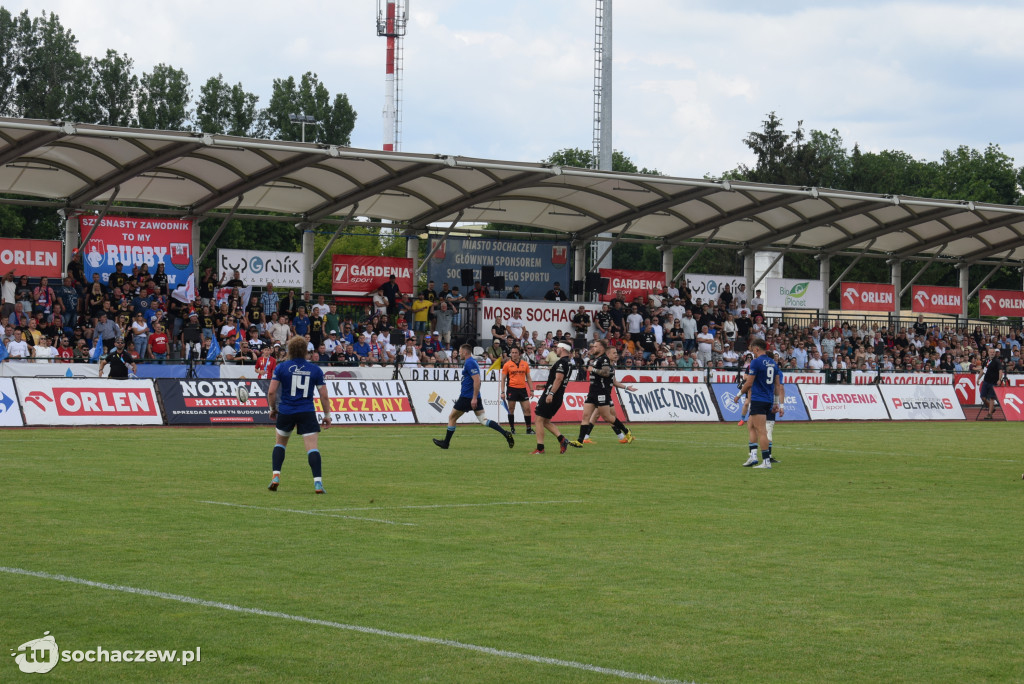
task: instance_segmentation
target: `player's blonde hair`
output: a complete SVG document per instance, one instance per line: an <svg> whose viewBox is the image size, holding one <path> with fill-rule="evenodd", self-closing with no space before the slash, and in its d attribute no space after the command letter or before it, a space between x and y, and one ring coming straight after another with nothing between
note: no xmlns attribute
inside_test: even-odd
<svg viewBox="0 0 1024 684"><path fill-rule="evenodd" d="M307 354L308 344L305 338L298 335L291 338L287 344L288 359L305 359Z"/></svg>

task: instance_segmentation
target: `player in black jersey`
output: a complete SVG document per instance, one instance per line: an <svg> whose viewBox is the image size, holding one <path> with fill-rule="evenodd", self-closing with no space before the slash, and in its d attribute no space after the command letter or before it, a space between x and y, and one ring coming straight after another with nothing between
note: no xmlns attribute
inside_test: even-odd
<svg viewBox="0 0 1024 684"><path fill-rule="evenodd" d="M634 439L632 433L615 415L612 399L614 387L618 387L630 391L637 391L635 386L627 386L615 380L614 373L614 365L617 360L617 350L613 347L609 348L605 340L595 340L590 346L590 387L585 401L578 439L568 444L577 448L593 441L588 438L599 416L611 425L621 444L630 443Z"/></svg>
<svg viewBox="0 0 1024 684"><path fill-rule="evenodd" d="M556 345L554 349L559 359L551 366L544 391L539 399L534 412L536 422L537 448L532 454L544 454L544 429L551 432L558 440L560 447L560 453L565 453L569 443L567 439L551 421L562 406L564 393L569 379L570 371L570 364L569 359L572 352L572 346L563 342Z"/></svg>

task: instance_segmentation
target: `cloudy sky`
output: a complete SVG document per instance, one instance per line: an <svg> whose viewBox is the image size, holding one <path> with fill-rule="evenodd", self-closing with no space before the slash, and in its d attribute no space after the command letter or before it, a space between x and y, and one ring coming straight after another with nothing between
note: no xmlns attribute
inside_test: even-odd
<svg viewBox="0 0 1024 684"><path fill-rule="evenodd" d="M930 161L961 144L979 148L995 142L1024 166L1024 3L1013 0L890 2L875 0L808 2L734 0L728 3L681 0L617 0L614 5L614 146L639 164L675 176L717 175L752 159L741 139L774 110L790 131L800 119L808 129L838 129L851 149L855 141L865 150L899 149ZM561 147L590 148L592 135L594 0L411 0L405 54L402 150L411 152L444 153L505 160L539 161ZM272 79L314 71L333 93L346 92L359 115L351 141L355 147L381 147L385 40L376 35L377 0L304 0L300 2L181 0L159 3L118 0L33 0L3 3L12 12L54 11L77 36L82 53L101 57L109 47L133 57L138 74L163 61L187 71L196 93L200 84L218 73L267 100Z"/></svg>

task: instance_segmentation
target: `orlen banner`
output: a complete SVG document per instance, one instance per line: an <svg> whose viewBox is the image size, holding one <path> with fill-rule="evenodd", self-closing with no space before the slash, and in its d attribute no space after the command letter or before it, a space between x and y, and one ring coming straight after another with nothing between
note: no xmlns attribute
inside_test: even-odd
<svg viewBox="0 0 1024 684"><path fill-rule="evenodd" d="M86 280L91 283L93 273L99 273L103 283L107 283L118 262L123 263L125 273L131 274L133 266L147 264L150 275L155 273L157 264L163 263L168 277L168 288L172 291L180 285L184 285L193 272L192 256L191 252L193 224L191 220L118 217L107 216L82 248ZM82 216L80 220L80 230L84 240L95 223L95 217Z"/></svg>
<svg viewBox="0 0 1024 684"><path fill-rule="evenodd" d="M980 389L978 379L978 375L971 373L958 373L953 375L953 386L958 400L961 405L966 405L971 406L980 404Z"/></svg>
<svg viewBox="0 0 1024 684"><path fill-rule="evenodd" d="M965 416L951 385L938 386L930 385L900 386L887 385L879 387L892 420L963 420Z"/></svg>
<svg viewBox="0 0 1024 684"><path fill-rule="evenodd" d="M63 245L61 241L1 238L0 243L0 273L5 274L13 270L16 276L26 275L32 278L44 277L53 278L59 278L62 274L62 251Z"/></svg>
<svg viewBox="0 0 1024 684"><path fill-rule="evenodd" d="M32 378L16 378L15 382L25 416L26 425L163 425L163 420L152 380L123 380L95 379L85 380L57 378L36 379Z"/></svg>
<svg viewBox="0 0 1024 684"><path fill-rule="evenodd" d="M889 416L882 398L877 387L871 386L827 385L823 386L799 385L810 420L886 420Z"/></svg>
<svg viewBox="0 0 1024 684"><path fill-rule="evenodd" d="M573 316L577 313L580 306L590 315L592 324L587 338L591 340L594 316L601 308L600 304L589 302L584 303L536 301L499 299L479 299L478 337L491 339L491 328L494 324L496 315L501 315L505 323L515 317L523 321L524 329L531 334L537 330L542 341L548 332L556 333L558 331L574 333L571 322Z"/></svg>
<svg viewBox="0 0 1024 684"><path fill-rule="evenodd" d="M356 380L327 380L326 384L333 424L337 425L356 424L414 424L415 419L408 393L404 382L395 381ZM318 394L314 400L315 408L321 418L323 411Z"/></svg>
<svg viewBox="0 0 1024 684"><path fill-rule="evenodd" d="M742 406L742 397L739 393L735 383L727 384L713 384L712 388L719 406L723 420L727 422L737 421L741 419L740 410ZM782 416L776 416L778 421L807 421L809 418L801 398L798 387L794 384L784 384L785 392L784 411Z"/></svg>
<svg viewBox="0 0 1024 684"><path fill-rule="evenodd" d="M636 392L620 391L619 396L630 422L656 422L660 421L683 422L719 422L718 412L713 402L708 385L704 384L685 385L665 384L641 384Z"/></svg>
<svg viewBox="0 0 1024 684"><path fill-rule="evenodd" d="M813 371L790 370L786 369L784 372L784 380L787 385L791 383L798 384L824 384L826 376L824 373ZM713 383L731 383L735 385L737 374L737 370L717 370L709 370L709 381Z"/></svg>
<svg viewBox="0 0 1024 684"><path fill-rule="evenodd" d="M981 316L999 316L1020 317L1024 316L1024 292L1018 291L994 290L981 289L979 293L979 312Z"/></svg>
<svg viewBox="0 0 1024 684"><path fill-rule="evenodd" d="M1007 387L995 387L1000 408L1002 408L1006 421L1024 421L1024 390Z"/></svg>
<svg viewBox="0 0 1024 684"><path fill-rule="evenodd" d="M9 378L0 378L0 427L19 427L23 425L21 413L17 399L13 380Z"/></svg>
<svg viewBox="0 0 1024 684"><path fill-rule="evenodd" d="M215 380L195 379L189 380L159 379L158 386L166 414L168 424L199 424L203 425L218 424L273 424L269 417L268 394L269 380ZM238 400L238 391L241 386L250 395L244 404Z"/></svg>
<svg viewBox="0 0 1024 684"><path fill-rule="evenodd" d="M616 369L616 379L625 384L648 383L704 383L706 379L706 372L702 370L698 371L646 369ZM735 372L733 372L731 380L735 378Z"/></svg>
<svg viewBox="0 0 1024 684"><path fill-rule="evenodd" d="M840 287L840 302L842 310L893 312L895 304L895 287L891 284L864 283L850 282L841 282Z"/></svg>
<svg viewBox="0 0 1024 684"><path fill-rule="evenodd" d="M568 383L564 394L562 407L556 412L553 422L560 423L581 423L583 412L583 408L589 388L589 383L573 381ZM628 392L622 391L617 398L613 398L615 415L621 420L626 420L621 401L625 401L625 396ZM534 392L531 398L531 410L535 411L538 402L543 395L544 383L534 383ZM489 412L488 416L493 417Z"/></svg>
<svg viewBox="0 0 1024 684"><path fill-rule="evenodd" d="M263 287L272 282L276 288L302 288L302 253L272 251L217 249L218 274L225 282L231 280L236 269L244 285Z"/></svg>
<svg viewBox="0 0 1024 684"><path fill-rule="evenodd" d="M912 286L912 311L916 313L932 313L962 315L963 311L963 293L961 289L956 287L924 286Z"/></svg>
<svg viewBox="0 0 1024 684"><path fill-rule="evenodd" d="M391 275L395 275L400 292L404 294L412 294L414 290L413 277L413 260L408 258L334 254L332 260L332 292L336 295L352 297L363 297L388 282Z"/></svg>
<svg viewBox="0 0 1024 684"><path fill-rule="evenodd" d="M486 266L494 268L494 275L505 277L505 292L496 292L495 296L503 296L512 290L514 285L519 285L521 294L527 299L541 299L557 280L564 291L570 292L569 243L565 241L560 242L497 239L431 238L429 247L434 250L428 267L429 279L434 281L438 290L445 281L465 294L466 290L461 284L461 269L472 269L474 280L482 280L482 267Z"/></svg>
<svg viewBox="0 0 1024 684"><path fill-rule="evenodd" d="M607 294L601 296L601 301L609 301L620 298L629 304L638 297L642 297L646 301L647 296L651 291L660 292L665 288L666 277L664 272L637 271L616 269L599 269L600 277L609 279L609 288Z"/></svg>
<svg viewBox="0 0 1024 684"><path fill-rule="evenodd" d="M822 280L810 280L771 278L765 278L765 309L779 309L783 308L796 309L807 309L826 310L825 289Z"/></svg>

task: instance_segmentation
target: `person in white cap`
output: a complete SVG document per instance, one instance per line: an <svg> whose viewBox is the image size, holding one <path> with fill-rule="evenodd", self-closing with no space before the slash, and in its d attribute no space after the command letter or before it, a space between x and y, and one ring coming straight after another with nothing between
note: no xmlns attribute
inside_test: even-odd
<svg viewBox="0 0 1024 684"><path fill-rule="evenodd" d="M570 375L570 358L572 354L572 348L569 344L562 342L555 345L554 349L557 359L550 369L544 391L537 404L534 412L536 421L537 447L531 454L543 454L545 449L543 441L545 428L551 432L559 442L560 452L564 454L569 444L567 439L551 421L562 406L564 394Z"/></svg>

